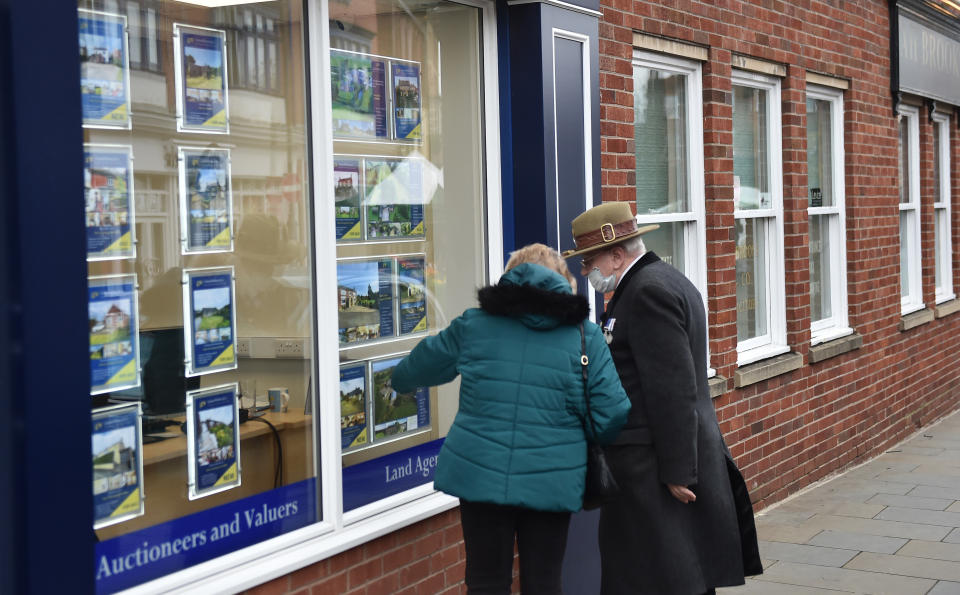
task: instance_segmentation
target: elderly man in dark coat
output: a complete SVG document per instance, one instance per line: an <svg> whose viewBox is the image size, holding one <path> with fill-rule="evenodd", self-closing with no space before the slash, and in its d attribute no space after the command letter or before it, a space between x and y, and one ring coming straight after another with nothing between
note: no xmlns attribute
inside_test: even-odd
<svg viewBox="0 0 960 595"><path fill-rule="evenodd" d="M720 587L744 584L744 576L762 573L751 504L745 483L724 442L708 390L707 361L707 330L702 295L683 274L644 249L640 235L659 226L638 227L627 203L605 203L580 214L572 223L576 249L563 254L567 257L582 255L582 273L600 293L614 292L604 314L602 324L619 375L632 404L631 413L616 442L605 451L621 490L618 497L602 507L599 538L602 564L602 594L702 595Z"/></svg>

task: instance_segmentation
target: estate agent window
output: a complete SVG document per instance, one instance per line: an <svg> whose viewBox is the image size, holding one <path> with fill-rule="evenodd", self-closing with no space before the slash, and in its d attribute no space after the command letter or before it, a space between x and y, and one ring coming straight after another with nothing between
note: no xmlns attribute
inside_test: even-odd
<svg viewBox="0 0 960 595"><path fill-rule="evenodd" d="M916 107L900 106L899 113L898 138L899 182L901 313L905 315L923 308L921 281L920 232L919 133L919 113Z"/></svg>
<svg viewBox="0 0 960 595"><path fill-rule="evenodd" d="M436 454L456 412L457 386L398 394L389 383L393 367L412 347L475 302L474 290L499 273L501 241L487 223L500 221L493 5L435 1L387 2L364 6L283 0L212 7L173 0L80 0L78 34L85 161L84 184L89 288L91 445L97 592L108 593L139 586L142 592L173 590L199 581L234 593L455 505L456 500L431 490Z"/></svg>
<svg viewBox="0 0 960 595"><path fill-rule="evenodd" d="M935 235L935 273L936 303L954 299L952 253L952 223L950 197L951 186L950 133L950 117L936 113L933 117L933 171L934 193Z"/></svg>
<svg viewBox="0 0 960 595"><path fill-rule="evenodd" d="M780 115L780 84L778 79L753 73L733 72L733 95L734 207L736 248L738 364L742 365L786 352L786 335L784 287Z"/></svg>
<svg viewBox="0 0 960 595"><path fill-rule="evenodd" d="M810 290L812 345L850 334L847 311L844 187L843 99L842 91L810 85L807 89L806 113L807 119L807 168L810 268Z"/></svg>

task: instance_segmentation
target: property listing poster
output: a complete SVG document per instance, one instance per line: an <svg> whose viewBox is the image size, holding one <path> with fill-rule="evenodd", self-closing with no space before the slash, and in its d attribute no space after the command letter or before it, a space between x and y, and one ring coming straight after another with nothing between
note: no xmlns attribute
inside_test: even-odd
<svg viewBox="0 0 960 595"><path fill-rule="evenodd" d="M394 264L392 259L341 261L337 262L338 322L339 341L341 345L368 341L380 338L394 336L393 306L393 278Z"/></svg>
<svg viewBox="0 0 960 595"><path fill-rule="evenodd" d="M191 27L178 24L174 26L178 47L176 58L176 78L178 93L178 104L181 108L178 121L178 130L214 133L228 133L228 87L225 54L225 32L220 30Z"/></svg>
<svg viewBox="0 0 960 595"><path fill-rule="evenodd" d="M232 231L232 191L230 175L230 149L198 149L180 148L181 241L183 253L220 252L233 250Z"/></svg>
<svg viewBox="0 0 960 595"><path fill-rule="evenodd" d="M132 151L131 146L115 146L86 144L84 148L84 182L87 252L87 260L127 259L135 257L134 226Z"/></svg>
<svg viewBox="0 0 960 595"><path fill-rule="evenodd" d="M184 302L187 308L185 319L188 323L185 330L186 351L189 360L186 366L186 376L193 376L237 367L235 350L236 326L235 310L234 273L233 266L225 268L184 270L186 280Z"/></svg>
<svg viewBox="0 0 960 595"><path fill-rule="evenodd" d="M335 220L336 224L336 240L362 240L361 203L362 190L361 183L362 159L338 156L334 157L334 186L333 190L336 210Z"/></svg>
<svg viewBox="0 0 960 595"><path fill-rule="evenodd" d="M219 492L240 485L241 480L238 423L237 384L233 383L212 388L189 392L187 396L188 446L189 454L188 458L190 486L189 497L193 499Z"/></svg>
<svg viewBox="0 0 960 595"><path fill-rule="evenodd" d="M126 29L126 17L80 9L78 15L82 116L84 126L130 129L130 93L128 51Z"/></svg>
<svg viewBox="0 0 960 595"><path fill-rule="evenodd" d="M403 358L395 358L371 362L374 418L374 441L390 438L424 428L430 425L429 398L428 388L419 388L409 393L398 393L391 385L392 372Z"/></svg>
<svg viewBox="0 0 960 595"><path fill-rule="evenodd" d="M138 333L138 317L136 287L136 274L100 277L90 277L88 285L88 308L90 347L91 395L140 386Z"/></svg>
<svg viewBox="0 0 960 595"><path fill-rule="evenodd" d="M92 415L92 446L94 525L96 529L142 515L144 511L142 476L142 439L140 431L140 403L134 403L94 411Z"/></svg>
<svg viewBox="0 0 960 595"><path fill-rule="evenodd" d="M399 306L399 331L400 335L425 331L427 327L425 292L425 259L422 255L413 257L397 257L397 275L398 283L397 287Z"/></svg>
<svg viewBox="0 0 960 595"><path fill-rule="evenodd" d="M338 137L381 139L388 139L386 96L386 61L368 55L350 52L331 50L330 55L333 134Z"/></svg>
<svg viewBox="0 0 960 595"><path fill-rule="evenodd" d="M419 65L407 63L391 63L391 72L394 102L394 129L396 138L407 140L421 140L421 92L420 69Z"/></svg>
<svg viewBox="0 0 960 595"><path fill-rule="evenodd" d="M399 159L395 158L366 158L364 162L366 225L366 239L384 239L419 238L424 236L423 195L423 169L421 161L416 158Z"/></svg>
<svg viewBox="0 0 960 595"><path fill-rule="evenodd" d="M367 419L366 374L366 363L341 366L340 371L340 400L341 422L341 447L343 451L366 444L368 440Z"/></svg>

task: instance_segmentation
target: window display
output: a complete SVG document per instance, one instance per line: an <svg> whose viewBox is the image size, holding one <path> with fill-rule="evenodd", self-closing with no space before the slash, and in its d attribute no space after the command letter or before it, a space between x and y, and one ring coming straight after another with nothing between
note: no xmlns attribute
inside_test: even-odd
<svg viewBox="0 0 960 595"><path fill-rule="evenodd" d="M184 311L185 331L186 377L236 368L237 364L236 349L236 317L233 267L184 271Z"/></svg>
<svg viewBox="0 0 960 595"><path fill-rule="evenodd" d="M180 184L181 245L183 253L233 251L233 206L229 149L197 149L180 147L178 157Z"/></svg>
<svg viewBox="0 0 960 595"><path fill-rule="evenodd" d="M117 275L113 276L90 277L88 284L88 304L90 337L91 395L140 386L140 366L138 334L138 315L136 293L137 284L136 275Z"/></svg>
<svg viewBox="0 0 960 595"><path fill-rule="evenodd" d="M225 32L220 30L174 24L175 78L177 89L177 113L178 131L191 131L209 133L229 133Z"/></svg>
<svg viewBox="0 0 960 595"><path fill-rule="evenodd" d="M241 485L240 451L237 384L233 383L188 393L186 404L189 486L189 497L193 499L214 494Z"/></svg>
<svg viewBox="0 0 960 595"><path fill-rule="evenodd" d="M142 438L140 422L141 409L138 403L103 408L92 415L92 448L94 515L94 528L100 528L136 517L144 513L144 501L142 457Z"/></svg>
<svg viewBox="0 0 960 595"><path fill-rule="evenodd" d="M122 145L99 145L87 144L84 153L84 175L87 251L87 260L103 260L132 258L136 257L136 239L134 235L134 223L132 147Z"/></svg>
<svg viewBox="0 0 960 595"><path fill-rule="evenodd" d="M81 9L79 13L79 39L81 74L81 98L84 126L130 129L130 92L127 27L126 16Z"/></svg>

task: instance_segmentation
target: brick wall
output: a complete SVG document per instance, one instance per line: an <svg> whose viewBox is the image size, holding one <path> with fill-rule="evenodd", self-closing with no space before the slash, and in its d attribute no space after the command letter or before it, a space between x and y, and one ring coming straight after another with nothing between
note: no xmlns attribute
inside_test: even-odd
<svg viewBox="0 0 960 595"><path fill-rule="evenodd" d="M712 365L723 378L731 379L736 371L736 289L733 200L731 64L734 54L774 62L787 67L781 82L787 341L792 351L805 357L799 370L739 390L728 380L726 392L714 401L727 441L745 475L758 508L775 502L823 477L875 455L912 432L960 406L960 313L905 331L898 330L900 312L897 126L890 89L889 13L886 1L685 2L682 11L671 7L676 3L626 0L601 0L600 51L601 135L603 201L634 201L632 42L634 31L706 47L709 55L703 66L703 96L708 298ZM809 254L806 175L806 136L805 83L807 70L849 80L849 89L844 93L845 115L847 262L850 325L864 338L862 348L815 364L810 364ZM931 127L926 107L921 108L921 201L923 297L927 308L934 309L934 231ZM954 222L958 214L957 121L953 114L951 148ZM957 276L958 227L952 225L955 285Z"/></svg>

